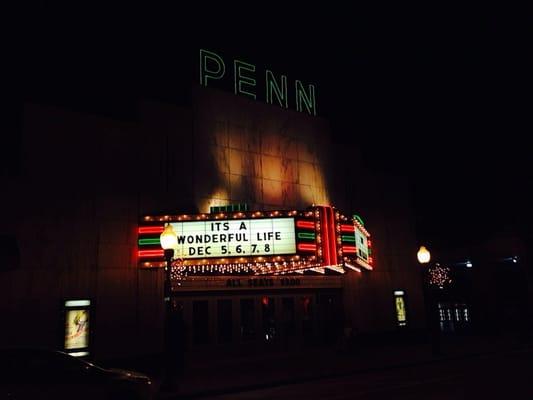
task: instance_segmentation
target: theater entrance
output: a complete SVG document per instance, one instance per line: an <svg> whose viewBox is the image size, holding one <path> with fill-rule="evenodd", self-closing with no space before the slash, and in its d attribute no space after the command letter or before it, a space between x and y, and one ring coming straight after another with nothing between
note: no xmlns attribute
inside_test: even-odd
<svg viewBox="0 0 533 400"><path fill-rule="evenodd" d="M227 290L217 290L189 291L187 287L174 292L174 297L182 309L185 326L185 341L188 349L197 352L243 355L253 352L272 351L335 343L342 331L343 309L339 277L301 277L299 281L287 282L282 286L277 280L290 278L269 278L254 287L254 282L227 280Z"/></svg>

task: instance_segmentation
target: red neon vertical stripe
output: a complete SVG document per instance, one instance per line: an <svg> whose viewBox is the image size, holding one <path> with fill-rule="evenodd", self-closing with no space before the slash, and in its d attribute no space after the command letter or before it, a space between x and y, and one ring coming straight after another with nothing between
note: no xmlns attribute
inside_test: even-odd
<svg viewBox="0 0 533 400"><path fill-rule="evenodd" d="M330 239L329 237L330 244L331 264L329 265L336 265L338 264L337 255L337 247L335 227L335 221L334 212L332 207L328 207L327 209L329 218L329 227Z"/></svg>
<svg viewBox="0 0 533 400"><path fill-rule="evenodd" d="M324 265L330 265L330 256L329 235L329 231L327 223L327 214L325 206L320 206L320 216L322 236L323 237L322 244L323 253Z"/></svg>

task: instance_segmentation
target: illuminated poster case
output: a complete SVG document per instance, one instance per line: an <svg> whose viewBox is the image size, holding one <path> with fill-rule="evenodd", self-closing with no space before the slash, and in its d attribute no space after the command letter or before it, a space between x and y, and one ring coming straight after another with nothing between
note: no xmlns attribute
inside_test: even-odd
<svg viewBox="0 0 533 400"><path fill-rule="evenodd" d="M63 319L64 323L63 338L63 350L73 356L80 357L88 356L90 352L90 335L91 313L91 300L87 299L71 299L63 301Z"/></svg>
<svg viewBox="0 0 533 400"><path fill-rule="evenodd" d="M407 318L406 303L405 292L402 290L395 290L394 293L394 302L397 324L400 328L407 325Z"/></svg>

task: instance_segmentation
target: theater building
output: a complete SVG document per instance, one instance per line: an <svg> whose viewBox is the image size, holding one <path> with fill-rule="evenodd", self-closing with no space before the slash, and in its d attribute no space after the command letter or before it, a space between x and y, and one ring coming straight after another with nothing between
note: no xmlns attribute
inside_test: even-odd
<svg viewBox="0 0 533 400"><path fill-rule="evenodd" d="M20 135L20 168L17 174L2 177L4 216L0 225L3 250L0 281L2 326L0 340L7 345L27 344L60 347L77 354L105 358L158 353L164 348L164 259L158 236L169 223L179 237L172 269L172 296L182 309L187 347L201 354L333 343L349 330L367 334L419 329L424 326L421 284L415 256L417 250L405 180L368 171L360 160L358 148L334 143L327 120L320 117L318 91L300 82L294 83L295 99L288 93L286 78L266 73L266 82L247 80L253 72L249 64L235 64L235 93L209 85L221 72L220 63L205 55L202 79L191 86L190 104L184 107L155 101L139 101L135 118L118 119L41 104L25 104ZM271 85L264 100L251 96L253 85ZM352 135L358 135L355 117ZM229 75L230 62L223 65Z"/></svg>

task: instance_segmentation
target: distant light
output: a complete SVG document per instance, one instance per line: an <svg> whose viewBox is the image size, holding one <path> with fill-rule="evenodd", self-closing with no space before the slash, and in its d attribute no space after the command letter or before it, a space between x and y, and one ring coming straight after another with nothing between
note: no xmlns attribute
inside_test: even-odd
<svg viewBox="0 0 533 400"><path fill-rule="evenodd" d="M398 291L394 291L394 295L396 296L400 296L404 295L404 291L402 290L396 290Z"/></svg>
<svg viewBox="0 0 533 400"><path fill-rule="evenodd" d="M473 265L471 261L467 261L466 263L466 267L471 268Z"/></svg>
<svg viewBox="0 0 533 400"><path fill-rule="evenodd" d="M516 256L515 255L512 259L513 263L517 263L518 261L518 257Z"/></svg>

